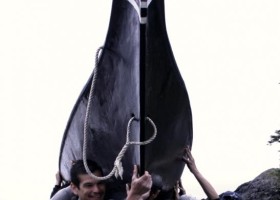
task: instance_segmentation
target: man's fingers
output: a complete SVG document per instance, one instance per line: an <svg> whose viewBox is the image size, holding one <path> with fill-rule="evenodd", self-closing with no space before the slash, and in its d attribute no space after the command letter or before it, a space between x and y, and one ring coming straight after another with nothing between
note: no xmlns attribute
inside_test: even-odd
<svg viewBox="0 0 280 200"><path fill-rule="evenodd" d="M129 184L126 184L126 189L127 195L128 193L130 189L130 188Z"/></svg>
<svg viewBox="0 0 280 200"><path fill-rule="evenodd" d="M143 184L143 182L146 186L151 187L152 183L152 178L150 174L146 171L145 172L143 176L142 174L142 176L138 178L138 182Z"/></svg>
<svg viewBox="0 0 280 200"><path fill-rule="evenodd" d="M145 173L143 177L144 181L147 183L148 187L151 187L152 185L152 178L150 174L146 171L145 172Z"/></svg>
<svg viewBox="0 0 280 200"><path fill-rule="evenodd" d="M189 158L183 157L183 161L187 164L191 162L190 161Z"/></svg>
<svg viewBox="0 0 280 200"><path fill-rule="evenodd" d="M189 148L187 148L186 151L186 157L189 159L193 159L191 152Z"/></svg>
<svg viewBox="0 0 280 200"><path fill-rule="evenodd" d="M136 179L138 176L138 169L137 165L134 165L133 171L132 180Z"/></svg>

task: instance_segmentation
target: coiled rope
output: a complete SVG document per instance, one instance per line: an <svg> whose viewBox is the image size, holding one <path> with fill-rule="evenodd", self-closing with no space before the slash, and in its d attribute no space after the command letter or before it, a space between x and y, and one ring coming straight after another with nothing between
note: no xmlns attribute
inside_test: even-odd
<svg viewBox="0 0 280 200"><path fill-rule="evenodd" d="M111 178L114 174L116 178L120 177L122 180L123 170L122 163L121 161L127 149L130 145L146 145L152 142L155 138L157 134L157 130L156 126L152 120L148 117L145 118L145 120L149 121L152 126L154 130L154 132L151 138L145 141L139 142L134 141L130 141L130 135L131 125L134 120L137 120L133 116L129 121L127 127L126 142L125 144L119 153L114 163L114 166L112 170L108 175L101 177L95 176L90 170L87 163L87 141L88 131L89 111L90 111L93 100L93 92L95 88L95 84L97 75L98 74L98 70L99 56L102 49L103 51L103 47L101 47L97 49L95 59L95 67L93 72L93 76L89 95L88 100L86 111L84 126L84 131L83 152L83 162L86 170L88 174L92 177L97 180L106 180L110 178Z"/></svg>

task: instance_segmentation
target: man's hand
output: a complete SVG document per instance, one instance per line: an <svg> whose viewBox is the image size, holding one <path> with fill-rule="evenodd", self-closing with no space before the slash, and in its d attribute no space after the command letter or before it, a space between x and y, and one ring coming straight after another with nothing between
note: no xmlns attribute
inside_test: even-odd
<svg viewBox="0 0 280 200"><path fill-rule="evenodd" d="M140 178L138 175L138 169L136 165L134 165L134 167L131 185L130 189L127 188L127 200L143 200L148 198L152 184L152 179L150 174L146 171L145 172Z"/></svg>
<svg viewBox="0 0 280 200"><path fill-rule="evenodd" d="M185 162L189 169L192 173L196 171L197 171L197 167L196 166L195 161L192 155L189 147L188 147L184 149L184 154L182 158L183 161Z"/></svg>
<svg viewBox="0 0 280 200"><path fill-rule="evenodd" d="M56 184L54 185L60 186L62 181L61 175L59 171L58 171L55 176L56 176Z"/></svg>
<svg viewBox="0 0 280 200"><path fill-rule="evenodd" d="M205 193L209 199L218 199L219 197L219 196L212 185L208 182L198 170L196 166L195 161L192 155L189 147L188 147L184 149L184 154L182 158L183 161L185 162L189 169L195 177L201 186Z"/></svg>

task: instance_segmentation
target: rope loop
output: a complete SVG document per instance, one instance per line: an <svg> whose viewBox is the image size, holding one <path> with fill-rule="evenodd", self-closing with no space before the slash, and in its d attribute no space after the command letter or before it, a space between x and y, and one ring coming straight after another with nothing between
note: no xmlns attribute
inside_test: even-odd
<svg viewBox="0 0 280 200"><path fill-rule="evenodd" d="M157 134L157 130L156 126L152 120L148 117L146 117L146 119L152 126L154 130L154 132L152 136L148 140L140 142L132 141L130 141L131 126L133 121L135 120L135 117L132 117L129 121L127 127L126 143L125 144L119 153L115 160L113 169L112 170L108 175L101 177L96 176L92 173L88 167L86 159L86 157L83 157L83 160L85 168L88 174L92 177L97 180L106 180L110 178L111 178L114 174L116 178L121 177L119 178L123 179L122 174L123 176L123 169L121 160L123 159L125 153L130 145L146 145L150 143L156 138ZM86 152L83 152L83 156L86 155Z"/></svg>

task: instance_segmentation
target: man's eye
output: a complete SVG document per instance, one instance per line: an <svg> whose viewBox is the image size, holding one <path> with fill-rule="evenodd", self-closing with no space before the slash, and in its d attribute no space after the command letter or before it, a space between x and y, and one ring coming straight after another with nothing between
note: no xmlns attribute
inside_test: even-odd
<svg viewBox="0 0 280 200"><path fill-rule="evenodd" d="M88 187L86 188L91 187L94 185L92 184L85 184L84 187Z"/></svg>

